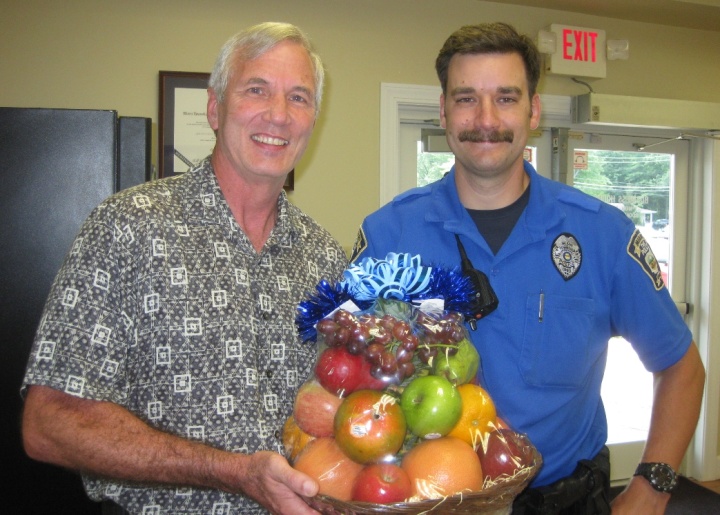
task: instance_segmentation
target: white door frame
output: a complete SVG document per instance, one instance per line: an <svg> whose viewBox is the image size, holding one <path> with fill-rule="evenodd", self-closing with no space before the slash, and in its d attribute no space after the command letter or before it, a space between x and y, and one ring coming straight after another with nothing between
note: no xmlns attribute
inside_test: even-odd
<svg viewBox="0 0 720 515"><path fill-rule="evenodd" d="M715 306L720 307L720 274L713 274L713 256L720 256L720 205L715 205L713 199L720 199L720 142L716 140L695 140L692 145L690 199L691 203L688 264L689 276L688 300L693 307L688 322L696 341L707 372L706 385L699 422L694 436L686 455L685 474L701 481L720 479L720 460L718 444L718 419L720 415L720 346L713 346L709 343L720 339L720 317L711 317ZM399 165L399 135L401 110L408 108L430 108L439 107L440 87L389 83L382 83L380 109L380 182L378 207L390 201L397 192L397 172ZM555 118L570 123L572 98L564 96L541 95L543 118Z"/></svg>

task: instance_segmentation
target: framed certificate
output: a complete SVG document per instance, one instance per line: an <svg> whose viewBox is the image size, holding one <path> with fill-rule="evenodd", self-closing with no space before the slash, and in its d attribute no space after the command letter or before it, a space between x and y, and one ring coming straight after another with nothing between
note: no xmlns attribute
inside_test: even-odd
<svg viewBox="0 0 720 515"><path fill-rule="evenodd" d="M158 123L159 145L159 177L167 177L188 171L211 153L215 144L215 136L207 120L207 90L210 73L160 71L159 119Z"/></svg>
<svg viewBox="0 0 720 515"><path fill-rule="evenodd" d="M159 71L159 116L158 120L159 150L159 178L168 177L186 172L210 155L215 145L215 135L207 120L207 90L210 73L167 71ZM294 190L294 169L288 175L283 188L289 191Z"/></svg>

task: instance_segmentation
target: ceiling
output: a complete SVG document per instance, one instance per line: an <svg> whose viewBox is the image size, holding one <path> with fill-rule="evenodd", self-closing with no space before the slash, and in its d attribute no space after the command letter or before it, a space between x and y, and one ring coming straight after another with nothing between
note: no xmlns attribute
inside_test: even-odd
<svg viewBox="0 0 720 515"><path fill-rule="evenodd" d="M687 28L720 32L720 0L498 0L499 3L512 4L579 13L618 19Z"/></svg>

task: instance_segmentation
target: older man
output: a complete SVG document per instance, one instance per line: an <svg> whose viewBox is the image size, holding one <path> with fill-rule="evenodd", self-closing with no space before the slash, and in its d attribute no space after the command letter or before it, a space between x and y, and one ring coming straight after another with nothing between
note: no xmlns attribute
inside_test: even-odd
<svg viewBox="0 0 720 515"><path fill-rule="evenodd" d="M300 343L294 324L296 304L322 278L336 279L347 264L340 245L314 221L288 202L282 186L306 148L318 114L323 88L323 66L301 30L289 24L265 23L241 32L226 43L217 59L208 90L208 121L218 137L212 156L184 175L131 188L107 200L89 216L56 278L38 330L22 390L26 397L23 424L24 445L30 457L80 471L89 497L109 501L132 513L313 513L300 496L313 496L319 487L312 479L290 467L282 454L281 430L299 386L311 373L316 350Z"/></svg>

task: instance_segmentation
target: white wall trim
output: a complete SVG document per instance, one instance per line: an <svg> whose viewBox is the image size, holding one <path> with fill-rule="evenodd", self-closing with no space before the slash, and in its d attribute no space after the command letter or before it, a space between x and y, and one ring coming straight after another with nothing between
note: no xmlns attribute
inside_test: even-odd
<svg viewBox="0 0 720 515"><path fill-rule="evenodd" d="M398 191L399 161L399 144L400 112L403 107L439 107L440 87L386 83L381 83L380 116L380 166L379 207L389 202Z"/></svg>
<svg viewBox="0 0 720 515"><path fill-rule="evenodd" d="M692 258L688 261L691 304L693 308L689 320L701 357L706 368L706 382L700 417L695 434L687 453L687 475L702 481L720 479L720 459L718 445L718 438L720 403L720 349L712 343L720 337L720 320L712 314L720 304L720 274L713 274L713 256L718 256L720 237L720 223L717 222L720 211L713 199L720 198L720 182L718 178L720 159L720 141L706 140L697 145L694 157L695 169L691 171L692 182L690 203L695 199L703 206L694 213L691 233L695 235L691 247Z"/></svg>

